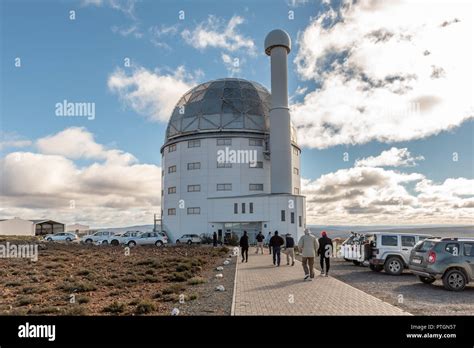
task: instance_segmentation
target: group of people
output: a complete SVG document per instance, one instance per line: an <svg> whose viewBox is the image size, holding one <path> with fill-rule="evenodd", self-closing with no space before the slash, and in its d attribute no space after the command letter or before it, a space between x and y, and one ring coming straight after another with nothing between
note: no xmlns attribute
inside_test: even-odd
<svg viewBox="0 0 474 348"><path fill-rule="evenodd" d="M332 240L328 237L326 232L322 230L321 237L318 239L310 233L309 229L305 229L304 234L300 239L297 246L302 258L302 264L305 275L304 276L304 281L310 281L314 279L314 262L316 257L320 256L321 276L328 276L330 265L330 258L332 255ZM291 234L286 234L283 239L276 230L273 235L269 232L267 238L260 232L256 236L257 245L255 254L260 252L264 255L264 246L267 245L269 249L269 253L272 257L274 266L279 267L281 260L281 251L284 246L286 257L287 265L295 266L295 242ZM242 262L248 262L249 238L245 230L239 242L241 251Z"/></svg>

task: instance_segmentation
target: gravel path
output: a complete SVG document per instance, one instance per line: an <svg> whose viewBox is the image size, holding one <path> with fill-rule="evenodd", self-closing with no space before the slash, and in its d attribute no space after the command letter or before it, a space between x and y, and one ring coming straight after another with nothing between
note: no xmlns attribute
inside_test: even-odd
<svg viewBox="0 0 474 348"><path fill-rule="evenodd" d="M384 301L399 307L404 310L415 315L474 315L474 283L469 284L464 291L459 293L445 290L442 285L442 281L438 280L431 285L427 285L420 282L417 277L406 271L400 276L392 276L388 275L383 272L377 273L372 271L367 267L355 266L351 263L342 260L332 259L331 264L330 274L334 277L351 285ZM319 268L319 258L317 267Z"/></svg>

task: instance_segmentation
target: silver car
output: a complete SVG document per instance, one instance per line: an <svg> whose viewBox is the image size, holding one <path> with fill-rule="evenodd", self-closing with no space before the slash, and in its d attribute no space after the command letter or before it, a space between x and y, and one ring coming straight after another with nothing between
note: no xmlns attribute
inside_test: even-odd
<svg viewBox="0 0 474 348"><path fill-rule="evenodd" d="M71 242L78 239L78 237L75 233L67 232L60 232L58 233L45 235L44 239L49 242L58 241L62 241Z"/></svg>
<svg viewBox="0 0 474 348"><path fill-rule="evenodd" d="M125 239L123 243L130 247L133 247L137 245L151 245L162 246L167 243L167 239L165 239L163 235L158 232L144 232L136 236Z"/></svg>
<svg viewBox="0 0 474 348"><path fill-rule="evenodd" d="M80 241L87 244L99 243L100 244L107 244L109 240L114 234L113 232L107 231L99 231L92 234L83 236Z"/></svg>

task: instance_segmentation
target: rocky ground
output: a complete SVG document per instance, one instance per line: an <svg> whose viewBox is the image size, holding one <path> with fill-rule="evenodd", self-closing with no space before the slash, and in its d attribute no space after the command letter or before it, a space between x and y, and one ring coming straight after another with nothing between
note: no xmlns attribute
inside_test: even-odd
<svg viewBox="0 0 474 348"><path fill-rule="evenodd" d="M231 310L236 257L229 257L231 251L226 248L213 248L209 246L196 246L136 247L131 249L128 256L124 247L80 245L76 244L43 243L40 247L39 256L36 262L26 259L0 258L0 315L170 315L174 308L178 308L181 315L203 315L230 314ZM215 290L216 285L224 285L225 291L220 292ZM231 263L223 267L223 262L229 258ZM224 271L216 271L217 266L222 266ZM214 276L219 273L223 273L222 279Z"/></svg>

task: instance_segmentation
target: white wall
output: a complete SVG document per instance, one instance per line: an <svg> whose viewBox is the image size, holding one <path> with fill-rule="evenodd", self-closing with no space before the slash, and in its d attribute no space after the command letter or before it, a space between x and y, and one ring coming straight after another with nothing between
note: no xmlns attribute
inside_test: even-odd
<svg viewBox="0 0 474 348"><path fill-rule="evenodd" d="M0 235L9 236L34 236L35 232L34 223L31 221L17 218L1 221L0 222Z"/></svg>

